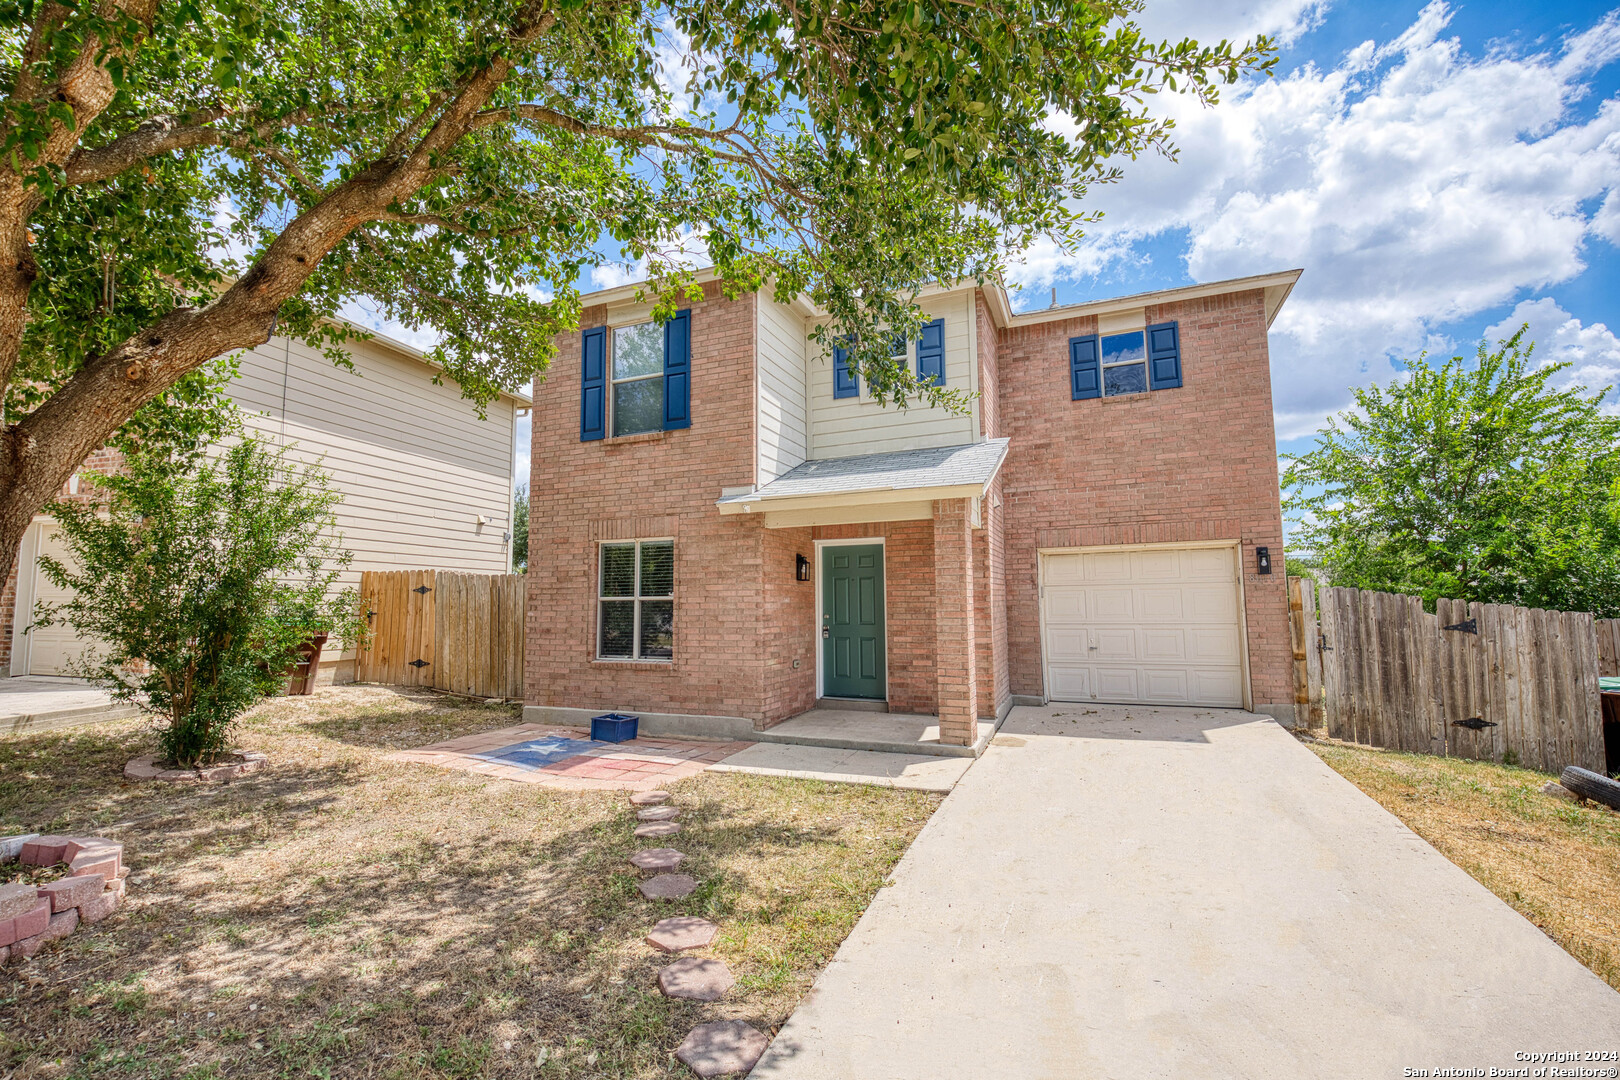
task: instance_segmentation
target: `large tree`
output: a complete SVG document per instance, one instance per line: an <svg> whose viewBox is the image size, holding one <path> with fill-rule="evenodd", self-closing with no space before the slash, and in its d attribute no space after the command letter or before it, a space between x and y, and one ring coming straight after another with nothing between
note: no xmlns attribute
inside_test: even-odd
<svg viewBox="0 0 1620 1080"><path fill-rule="evenodd" d="M1421 595L1431 608L1438 597L1620 615L1620 418L1603 412L1604 389L1555 388L1554 381L1567 364L1536 365L1521 331L1492 350L1482 343L1472 364L1457 356L1437 365L1420 356L1390 385L1355 390L1357 408L1330 419L1312 450L1293 459L1283 475L1287 508L1299 517L1298 538L1331 584Z"/></svg>
<svg viewBox="0 0 1620 1080"><path fill-rule="evenodd" d="M834 315L833 332L858 343L853 361L877 395L901 404L922 396L960 407L960 390L924 388L887 358L887 330L913 330L922 319L914 297L924 282L989 276L1037 235L1072 243L1088 215L1076 209L1090 184L1114 179L1120 159L1168 147L1168 125L1146 109L1149 94L1176 89L1212 101L1220 84L1270 64L1269 44L1153 43L1129 22L1137 0L794 0L677 0L657 6L623 0L16 0L1 7L4 154L0 156L0 380L6 416L0 451L0 577L29 521L91 450L214 358L285 332L337 350L347 331L329 320L347 300L367 299L391 318L440 333L434 358L477 403L544 370L554 334L578 323L577 277L614 242L629 258L646 258L662 317L691 289L691 276L666 255L675 237L694 236L733 292L769 283L781 295L807 292Z"/></svg>

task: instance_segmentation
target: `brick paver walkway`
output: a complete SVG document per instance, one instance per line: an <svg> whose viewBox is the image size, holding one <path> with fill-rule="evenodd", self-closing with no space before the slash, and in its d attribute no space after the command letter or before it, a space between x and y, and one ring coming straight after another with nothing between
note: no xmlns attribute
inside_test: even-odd
<svg viewBox="0 0 1620 1080"><path fill-rule="evenodd" d="M643 737L624 743L591 743L586 732L548 725L521 724L389 755L389 759L462 769L484 775L566 789L646 790L692 776L752 744L744 742L691 742Z"/></svg>

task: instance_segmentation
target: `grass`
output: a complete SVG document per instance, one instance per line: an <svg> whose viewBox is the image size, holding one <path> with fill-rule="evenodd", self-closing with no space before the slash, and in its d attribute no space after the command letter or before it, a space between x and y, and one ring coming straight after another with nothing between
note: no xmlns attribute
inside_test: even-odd
<svg viewBox="0 0 1620 1080"><path fill-rule="evenodd" d="M357 1077L414 1078L689 1076L671 1053L693 1024L739 1017L770 1033L790 1014L937 804L938 797L886 789L709 772L673 786L685 830L676 840L701 888L678 904L644 900L625 858L638 847L624 792L566 792L383 760L389 752L513 723L516 709L374 688L347 689L269 703L245 718L236 742L271 756L266 771L225 785L132 784L121 780L123 762L152 748L151 735L135 721L0 739L0 834L27 831L107 835L123 842L132 872L129 902L111 918L0 972L0 1074L16 1080L112 1078ZM704 915L723 928L709 954L727 960L739 981L725 1001L709 1005L666 1000L656 990L654 974L667 960L641 940L654 921L673 913Z"/></svg>
<svg viewBox="0 0 1620 1080"><path fill-rule="evenodd" d="M1321 758L1547 934L1563 948L1616 989L1620 989L1620 814L1594 803L1576 804L1556 799L1538 790L1552 777L1544 773L1495 763L1403 753L1320 740L1307 743Z"/></svg>

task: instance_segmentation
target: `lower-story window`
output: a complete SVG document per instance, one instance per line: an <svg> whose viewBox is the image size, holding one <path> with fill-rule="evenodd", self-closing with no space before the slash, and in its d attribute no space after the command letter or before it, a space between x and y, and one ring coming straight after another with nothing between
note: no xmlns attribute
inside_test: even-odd
<svg viewBox="0 0 1620 1080"><path fill-rule="evenodd" d="M672 660L673 656L673 541L665 539L602 543L600 547L599 586L598 657L606 659Z"/></svg>

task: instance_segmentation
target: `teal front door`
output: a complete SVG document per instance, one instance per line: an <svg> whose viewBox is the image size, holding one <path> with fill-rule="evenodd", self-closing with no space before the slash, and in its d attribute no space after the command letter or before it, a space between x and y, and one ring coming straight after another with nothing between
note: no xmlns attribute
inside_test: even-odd
<svg viewBox="0 0 1620 1080"><path fill-rule="evenodd" d="M886 697L883 545L829 546L823 549L822 623L824 696L881 699Z"/></svg>

